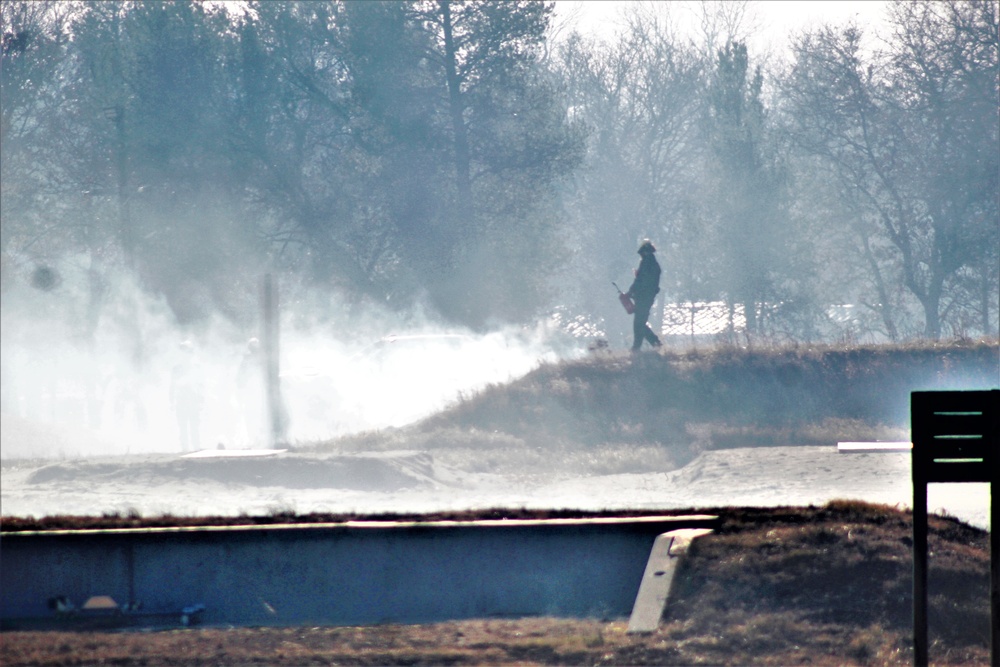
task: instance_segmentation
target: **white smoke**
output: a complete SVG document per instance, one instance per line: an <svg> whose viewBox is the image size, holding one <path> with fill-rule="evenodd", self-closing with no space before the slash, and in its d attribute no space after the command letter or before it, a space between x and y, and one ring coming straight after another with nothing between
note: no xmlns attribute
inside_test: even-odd
<svg viewBox="0 0 1000 667"><path fill-rule="evenodd" d="M96 329L88 336L86 322L88 297L85 271L61 268L59 286L42 292L24 280L5 280L1 312L3 322L0 407L3 427L0 449L3 459L89 456L181 451L177 413L178 369L190 361L202 400L198 449L268 447L262 402L246 400L249 381L239 373L249 338L261 336L257 326L239 327L220 317L187 328L178 325L166 303L143 293L130 281L121 278L106 295ZM562 345L546 322L531 330L506 328L483 334L437 324L417 307L404 316L374 307L349 306L333 297L289 293L280 309L280 358L282 395L288 419L287 442L295 446L351 433L403 425L440 410L453 401L491 383L502 383L523 375L542 362L579 355L577 347Z"/></svg>

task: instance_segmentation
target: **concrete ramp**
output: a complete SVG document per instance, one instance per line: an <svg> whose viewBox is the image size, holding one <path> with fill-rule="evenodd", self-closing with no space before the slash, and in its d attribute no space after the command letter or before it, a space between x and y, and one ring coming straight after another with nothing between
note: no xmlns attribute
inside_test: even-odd
<svg viewBox="0 0 1000 667"><path fill-rule="evenodd" d="M628 624L627 633L640 633L653 632L657 629L664 610L668 602L676 571L683 556L694 539L713 532L710 528L689 528L674 530L657 536L650 554Z"/></svg>

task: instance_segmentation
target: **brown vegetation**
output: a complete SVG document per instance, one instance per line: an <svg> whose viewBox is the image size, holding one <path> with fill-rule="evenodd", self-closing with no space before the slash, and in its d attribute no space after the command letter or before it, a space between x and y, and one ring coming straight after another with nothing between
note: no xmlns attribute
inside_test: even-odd
<svg viewBox="0 0 1000 667"><path fill-rule="evenodd" d="M638 357L601 351L576 362L544 365L511 384L490 387L419 423L403 429L362 434L317 446L322 449L365 451L406 447L433 451L437 459L445 461L449 450L464 448L528 453L537 446L547 451L633 447L642 447L647 461L655 448L666 465L681 466L705 449L767 445L826 445L839 440L896 440L908 438L910 391L927 389L994 388L1000 381L1000 344L995 340L926 342L886 346L802 346L778 348L726 348L678 353L642 353Z"/></svg>
<svg viewBox="0 0 1000 667"><path fill-rule="evenodd" d="M995 341L982 341L859 347L816 346L772 349L743 349L729 348L681 353L643 354L635 358L598 354L577 362L544 366L513 384L489 389L421 423L421 430L464 427L490 432L496 430L527 439L542 430L548 438L568 438L582 443L629 442L686 443L691 423L709 423L773 429L784 427L798 436L806 425L817 425L829 420L858 421L871 425L906 425L909 415L909 393L917 389L995 387L1000 377L1000 348Z"/></svg>
<svg viewBox="0 0 1000 667"><path fill-rule="evenodd" d="M481 619L412 626L253 628L198 628L143 632L7 632L0 636L0 665L68 665L91 664L140 665L416 665L550 664L565 665L811 664L816 665L891 665L911 663L911 528L909 514L894 508L851 501L839 501L820 508L702 508L691 511L719 513L723 520L719 531L694 543L678 576L676 592L657 633L627 636L624 620L532 618L509 620ZM989 562L987 533L947 518L931 518L931 660L936 664L984 665L989 657ZM422 518L497 518L499 511ZM532 512L509 513L523 518Z"/></svg>

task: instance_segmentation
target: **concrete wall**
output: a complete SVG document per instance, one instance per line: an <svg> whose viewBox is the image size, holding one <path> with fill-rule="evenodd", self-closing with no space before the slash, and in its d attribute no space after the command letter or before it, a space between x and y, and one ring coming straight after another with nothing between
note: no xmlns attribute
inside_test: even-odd
<svg viewBox="0 0 1000 667"><path fill-rule="evenodd" d="M109 595L121 604L140 601L145 612L174 612L194 603L206 604L203 623L244 625L417 623L452 619L544 615L584 617L621 617L629 615L655 536L671 529L712 525L714 517L646 517L627 519L398 523L360 522L322 525L7 533L0 536L0 621L11 628L17 619L52 616L46 601L61 594L79 605L92 595Z"/></svg>

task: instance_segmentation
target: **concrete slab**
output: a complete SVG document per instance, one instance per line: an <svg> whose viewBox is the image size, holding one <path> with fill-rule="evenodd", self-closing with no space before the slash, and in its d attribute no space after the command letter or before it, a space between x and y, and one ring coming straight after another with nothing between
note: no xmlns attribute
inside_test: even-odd
<svg viewBox="0 0 1000 667"><path fill-rule="evenodd" d="M222 449L220 450L202 450L182 455L181 458L233 458L264 457L275 456L287 452L287 449L236 449L232 450Z"/></svg>
<svg viewBox="0 0 1000 667"><path fill-rule="evenodd" d="M909 452L912 448L911 442L886 442L838 442L838 452L843 453L867 453L890 452Z"/></svg>

